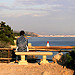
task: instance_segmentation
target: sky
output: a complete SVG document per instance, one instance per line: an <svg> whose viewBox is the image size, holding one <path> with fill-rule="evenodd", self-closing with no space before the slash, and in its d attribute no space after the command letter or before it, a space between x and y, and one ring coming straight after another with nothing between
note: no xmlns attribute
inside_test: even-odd
<svg viewBox="0 0 75 75"><path fill-rule="evenodd" d="M14 31L18 31L22 30L26 31L33 32L40 34L45 34L47 35L58 34L66 35L69 34L67 35L71 34L69 35L73 34L74 36L75 32L75 0L0 0L0 21L3 21L10 26L11 26L11 27Z"/></svg>

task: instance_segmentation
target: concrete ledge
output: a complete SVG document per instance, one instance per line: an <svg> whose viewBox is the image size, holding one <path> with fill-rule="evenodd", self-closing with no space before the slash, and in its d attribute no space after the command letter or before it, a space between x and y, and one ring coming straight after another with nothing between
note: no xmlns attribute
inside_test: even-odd
<svg viewBox="0 0 75 75"><path fill-rule="evenodd" d="M53 55L53 53L51 52L15 52L16 55Z"/></svg>
<svg viewBox="0 0 75 75"><path fill-rule="evenodd" d="M50 52L15 52L16 55L21 55L21 59L18 64L21 65L27 65L28 63L25 59L25 55L42 55L43 56L43 60L39 63L41 64L43 63L44 64L49 63L46 59L46 55L52 55L54 53Z"/></svg>

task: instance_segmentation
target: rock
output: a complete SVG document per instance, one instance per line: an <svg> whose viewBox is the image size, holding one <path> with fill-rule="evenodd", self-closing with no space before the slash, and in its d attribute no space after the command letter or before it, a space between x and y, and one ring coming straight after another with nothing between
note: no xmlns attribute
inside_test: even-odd
<svg viewBox="0 0 75 75"><path fill-rule="evenodd" d="M44 71L44 73L43 71L41 75L50 75L48 71Z"/></svg>
<svg viewBox="0 0 75 75"><path fill-rule="evenodd" d="M66 70L65 72L64 70L63 75L68 75Z"/></svg>
<svg viewBox="0 0 75 75"><path fill-rule="evenodd" d="M67 58L66 55L67 54L59 53L57 54L52 58L53 62L62 64L63 65L67 62Z"/></svg>
<svg viewBox="0 0 75 75"><path fill-rule="evenodd" d="M53 62L57 63L61 58L63 54L64 53L59 53L57 54L52 58Z"/></svg>

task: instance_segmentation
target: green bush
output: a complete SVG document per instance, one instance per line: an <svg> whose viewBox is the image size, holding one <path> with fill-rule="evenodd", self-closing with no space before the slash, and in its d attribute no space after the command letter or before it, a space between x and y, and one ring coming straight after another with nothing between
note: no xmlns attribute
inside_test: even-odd
<svg viewBox="0 0 75 75"><path fill-rule="evenodd" d="M67 68L70 68L75 70L75 50L70 52L68 53L70 54L66 54L67 58L67 63L66 64Z"/></svg>
<svg viewBox="0 0 75 75"><path fill-rule="evenodd" d="M0 41L0 48L4 48L5 47L6 48L10 47L10 43L8 43L4 41Z"/></svg>
<svg viewBox="0 0 75 75"><path fill-rule="evenodd" d="M0 58L8 58L8 50L0 50ZM13 54L11 49L10 54L10 58L12 58L12 54Z"/></svg>

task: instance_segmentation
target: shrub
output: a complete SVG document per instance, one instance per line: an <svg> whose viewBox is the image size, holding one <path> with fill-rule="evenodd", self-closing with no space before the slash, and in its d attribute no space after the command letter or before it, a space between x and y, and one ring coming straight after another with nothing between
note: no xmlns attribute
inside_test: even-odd
<svg viewBox="0 0 75 75"><path fill-rule="evenodd" d="M0 48L6 47L6 48L10 47L10 43L6 43L5 41L0 41Z"/></svg>
<svg viewBox="0 0 75 75"><path fill-rule="evenodd" d="M75 70L75 50L70 52L68 53L70 54L66 54L67 58L67 63L66 64L67 68L70 68Z"/></svg>

